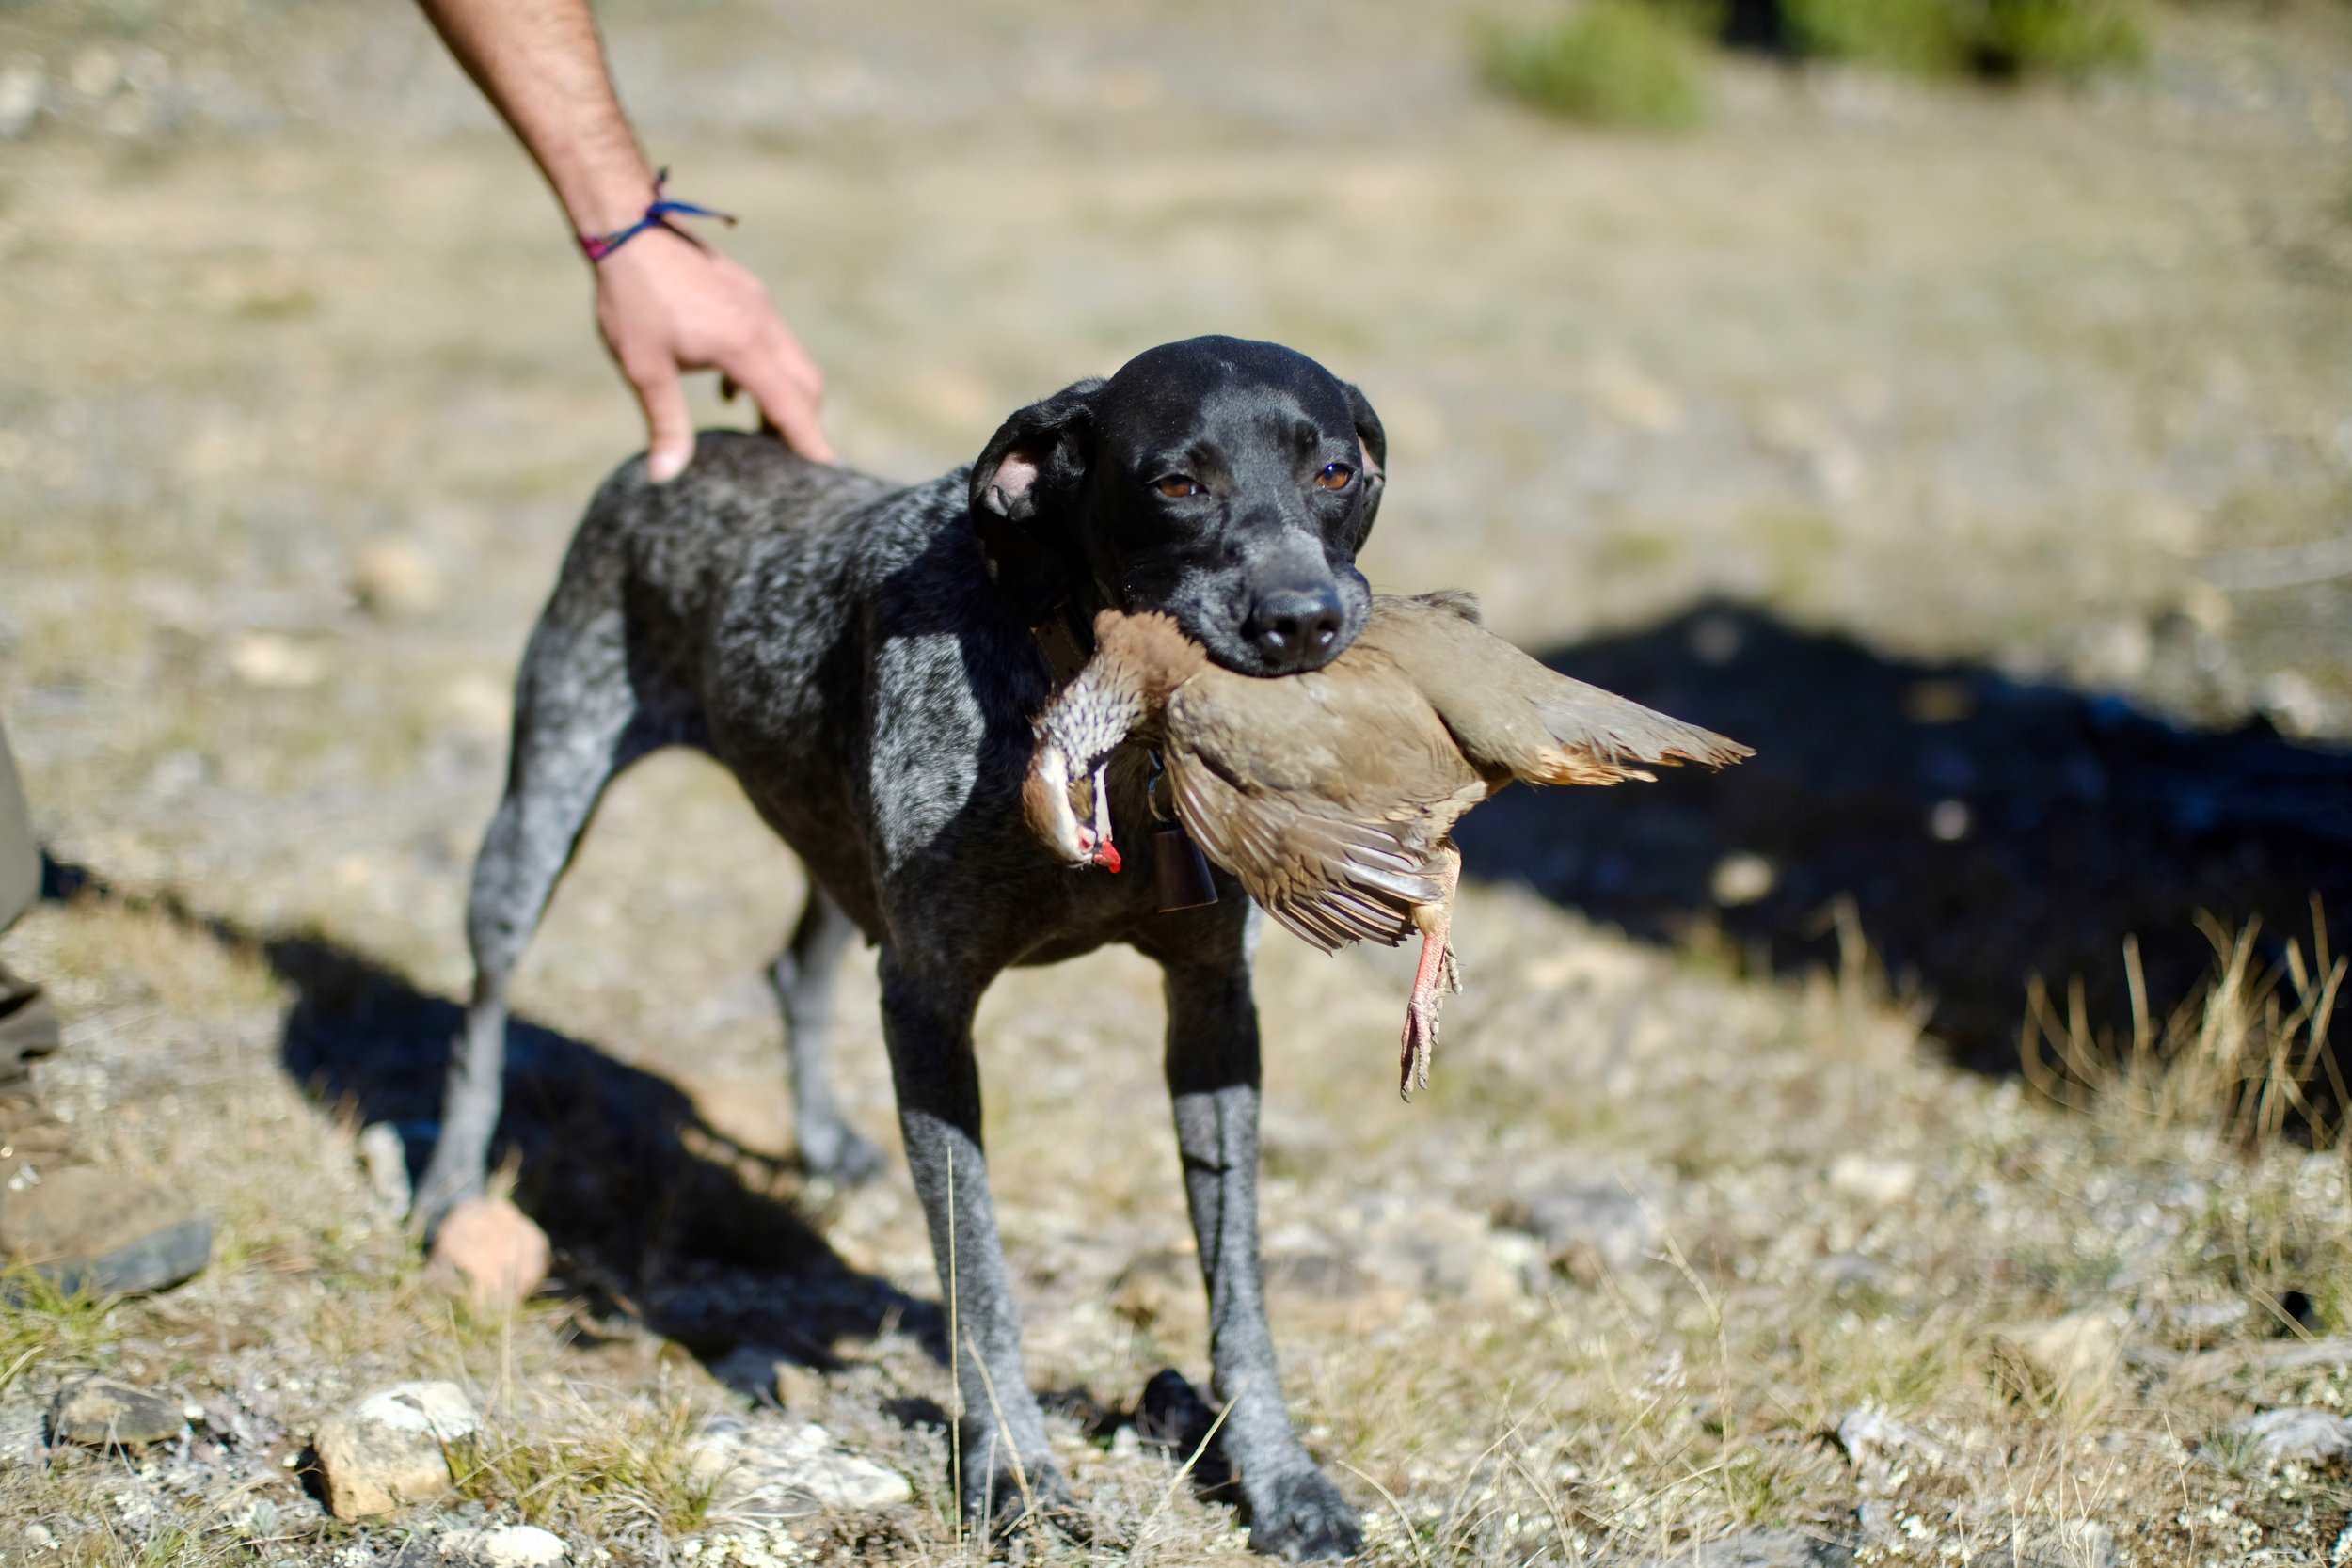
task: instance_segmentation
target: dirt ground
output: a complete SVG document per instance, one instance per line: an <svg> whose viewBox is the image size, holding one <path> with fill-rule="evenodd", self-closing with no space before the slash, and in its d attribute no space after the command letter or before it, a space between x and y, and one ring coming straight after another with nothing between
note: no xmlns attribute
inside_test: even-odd
<svg viewBox="0 0 2352 1568"><path fill-rule="evenodd" d="M1211 329L1283 340L1363 386L1389 427L1391 483L1365 568L1379 588L1472 587L1500 629L1561 663L1759 747L1723 780L1501 801L1471 820L1457 998L1431 1094L1401 1106L1391 1085L1401 960L1267 944L1267 1234L1294 1409L1390 1562L1683 1560L1725 1535L1827 1561L2342 1562L2352 1489L2340 1466L2270 1464L2228 1428L2255 1410L2352 1400L2352 1206L2340 1156L2223 1136L2220 1102L2295 1023L2253 998L2265 970L2352 947L2352 45L2337 4L2162 9L2145 74L2085 88L1993 92L1729 61L1710 126L1657 141L1563 128L1480 95L1467 10L1399 5L628 4L606 11L623 90L678 193L742 214L724 243L766 277L830 376L830 428L850 463L914 479L968 459L1009 408L1157 341ZM152 1303L0 1307L0 1562L380 1561L452 1519L522 1518L565 1534L577 1560L953 1560L930 1262L904 1171L835 1194L793 1171L777 1027L758 973L798 908L797 870L710 765L660 756L615 788L524 970L511 1117L522 1198L559 1242L561 1284L512 1322L477 1321L433 1291L354 1161L361 1125L426 1126L464 970L462 881L500 784L512 664L585 495L641 437L588 325L586 286L549 201L413 12L361 4L13 0L0 22L0 697L59 892L5 942L10 964L55 979L75 1023L43 1085L100 1152L194 1193L222 1223L213 1269ZM1144 963L1117 953L1002 982L981 1014L993 1177L1063 1458L1103 1530L1069 1560L1234 1552L1241 1528L1124 1422L1155 1369L1207 1370ZM731 1401L708 1367L748 1344L806 1367L787 1402L914 1482L913 1505L768 1531L708 1515L674 1464L677 1424ZM370 1386L455 1375L481 1394L499 1449L455 1506L362 1529L325 1519L299 1468L317 1415ZM2035 1062L2062 1061L2067 981L2083 979L2083 1044L2130 1037L2123 941L2137 936L2158 1022L2214 965L2197 911L2265 927L2174 1079L2103 1077L2064 1112L2011 1073L2034 977L2055 989ZM48 1391L82 1365L171 1387L243 1434L130 1461L27 1446ZM896 1147L866 955L840 1002L842 1075L859 1125ZM1903 1453L1831 1435L1865 1408L1913 1432ZM2090 1372L2052 1374L2036 1328L2058 1321Z"/></svg>

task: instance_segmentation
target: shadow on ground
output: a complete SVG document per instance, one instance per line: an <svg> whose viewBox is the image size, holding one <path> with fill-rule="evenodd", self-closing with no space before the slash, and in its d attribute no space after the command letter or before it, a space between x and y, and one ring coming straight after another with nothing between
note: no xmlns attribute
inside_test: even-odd
<svg viewBox="0 0 2352 1568"><path fill-rule="evenodd" d="M708 1361L743 1343L769 1347L819 1368L833 1364L834 1344L903 1329L944 1361L945 1334L937 1307L848 1266L801 1212L802 1181L790 1166L736 1145L708 1126L676 1086L569 1037L517 1018L510 1025L503 1117L491 1162L520 1161L515 1201L544 1228L557 1250L559 1277L597 1316L620 1310ZM165 897L159 907L226 943L258 952L294 992L279 1041L282 1069L321 1103L401 1129L414 1177L431 1152L448 1053L463 1010L351 949L313 936L259 938ZM110 895L103 880L83 868L50 862L44 882L47 895Z"/></svg>
<svg viewBox="0 0 2352 1568"><path fill-rule="evenodd" d="M2214 962L2199 911L2234 925L2259 916L2267 955L2297 937L2310 957L2315 895L2326 911L2331 952L2352 947L2352 752L2295 745L2260 721L2226 734L2184 731L2110 697L2014 680L1982 665L1917 663L1885 657L1842 637L1801 630L1751 609L1710 603L1650 629L1552 651L1551 666L1756 746L1756 757L1718 776L1681 770L1614 790L1510 790L1465 820L1458 833L1470 875L1518 882L1643 938L1678 942L1711 921L1736 944L1779 971L1806 969L1835 955L1832 910L1850 898L1863 931L1898 978L1913 977L1934 1004L1931 1028L1964 1066L2013 1072L2028 981L2038 974L2059 991L2079 975L2093 1022L2128 1033L2122 941L2136 934L2159 1010L2193 994ZM1725 905L1712 895L1726 854L1756 855L1764 864L1724 868L1759 896Z"/></svg>
<svg viewBox="0 0 2352 1568"><path fill-rule="evenodd" d="M869 1339L895 1324L934 1338L936 1309L846 1265L795 1208L796 1180L789 1167L734 1144L710 1128L681 1091L664 1079L617 1061L588 1044L517 1018L509 1027L504 1114L492 1161L520 1159L516 1202L547 1230L570 1282L590 1295L629 1304L648 1327L708 1358L743 1342L773 1347L821 1367L837 1338ZM421 993L401 976L333 943L309 937L265 942L267 961L296 991L283 1029L284 1069L326 1103L350 1103L360 1120L398 1124L410 1147L413 1172L429 1153L448 1051L463 1014L454 1003Z"/></svg>

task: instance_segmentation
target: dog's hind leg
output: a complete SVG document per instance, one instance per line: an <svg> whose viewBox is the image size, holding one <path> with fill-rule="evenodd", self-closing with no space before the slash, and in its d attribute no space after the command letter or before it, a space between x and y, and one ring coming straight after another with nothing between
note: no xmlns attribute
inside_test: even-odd
<svg viewBox="0 0 2352 1568"><path fill-rule="evenodd" d="M438 1139L416 1197L412 1220L430 1230L453 1205L483 1193L488 1148L501 1113L510 979L610 779L662 738L642 715L625 665L619 609L575 622L564 618L566 601L560 591L524 657L507 787L474 863L469 908L469 934L475 972L473 995L449 1060Z"/></svg>
<svg viewBox="0 0 2352 1568"><path fill-rule="evenodd" d="M1173 949L1153 954L1163 964L1168 1018L1166 1061L1187 1199L1209 1300L1210 1344L1216 1392L1227 1406L1219 1441L1239 1476L1249 1514L1252 1548L1294 1560L1352 1556L1363 1543L1359 1516L1299 1443L1285 1408L1264 1302L1257 1221L1260 1036L1246 953L1208 954Z"/></svg>
<svg viewBox="0 0 2352 1568"><path fill-rule="evenodd" d="M859 931L853 921L811 876L807 898L788 945L774 960L768 973L783 1016L794 1105L795 1136L803 1165L809 1173L845 1184L862 1183L880 1173L885 1159L880 1148L854 1130L841 1113L833 1089L830 1056L834 986L843 955Z"/></svg>

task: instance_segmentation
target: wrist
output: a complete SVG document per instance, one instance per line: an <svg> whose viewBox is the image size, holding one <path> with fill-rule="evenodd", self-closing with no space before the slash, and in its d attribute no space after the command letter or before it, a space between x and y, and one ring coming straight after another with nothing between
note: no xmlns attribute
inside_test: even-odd
<svg viewBox="0 0 2352 1568"><path fill-rule="evenodd" d="M576 236L586 237L607 234L636 223L655 198L655 178L652 170L638 161L631 166L588 172L558 182L558 198Z"/></svg>

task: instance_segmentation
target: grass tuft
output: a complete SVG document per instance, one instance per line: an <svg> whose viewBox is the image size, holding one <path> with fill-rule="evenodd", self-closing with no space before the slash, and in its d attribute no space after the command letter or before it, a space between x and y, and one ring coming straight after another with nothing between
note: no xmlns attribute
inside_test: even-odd
<svg viewBox="0 0 2352 1568"><path fill-rule="evenodd" d="M1687 9L1633 0L1595 0L1561 20L1534 27L1490 29L1482 42L1480 70L1490 86L1542 111L1585 123L1652 130L1677 130L1694 125L1705 118L1704 56Z"/></svg>
<svg viewBox="0 0 2352 1568"><path fill-rule="evenodd" d="M2292 1136L2341 1151L2352 1135L2352 1100L2329 1036L2348 967L2346 958L2329 956L2324 915L2314 900L2312 955L2291 940L2279 961L2265 968L2255 963L2259 921L2233 931L2207 918L2200 926L2215 951L2215 970L2205 986L2158 1024L2150 1008L2136 940L2127 938L2123 953L2134 1003L2128 1037L2097 1029L2090 1020L2080 981L2070 984L2063 1013L2040 976L2031 981L2019 1049L2027 1082L2047 1100L2074 1109L2114 1111L2162 1129L2207 1128L2251 1150Z"/></svg>

